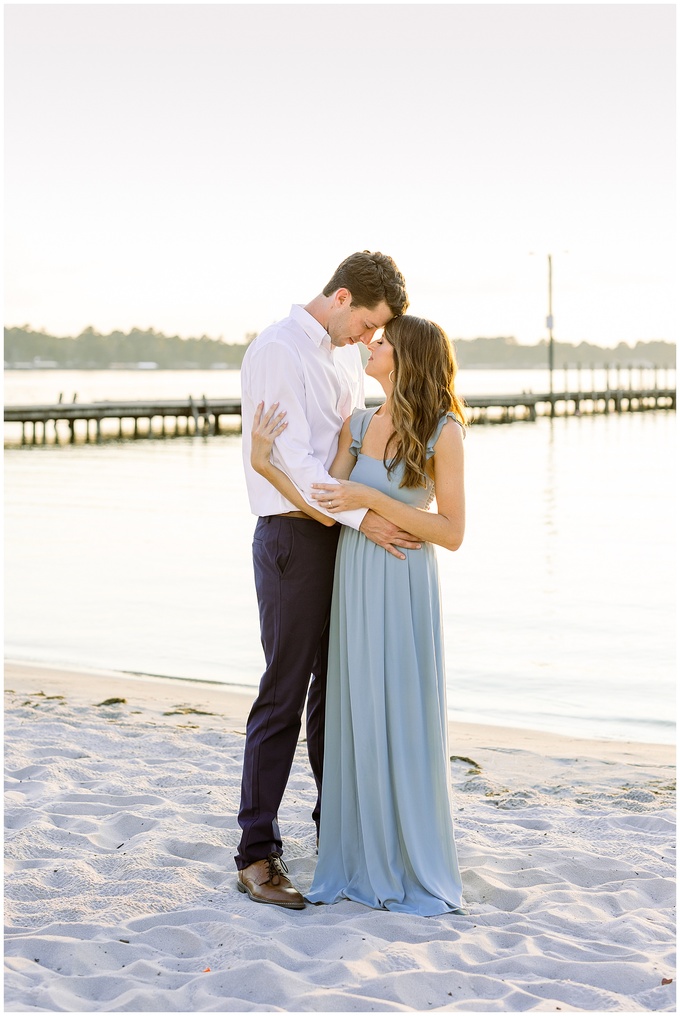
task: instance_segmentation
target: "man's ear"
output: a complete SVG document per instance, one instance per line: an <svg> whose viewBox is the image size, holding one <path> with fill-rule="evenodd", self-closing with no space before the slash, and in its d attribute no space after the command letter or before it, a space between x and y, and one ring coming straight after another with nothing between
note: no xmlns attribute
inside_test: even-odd
<svg viewBox="0 0 680 1016"><path fill-rule="evenodd" d="M339 307L343 306L347 303L351 304L352 297L350 292L346 287L341 287L334 294L334 304Z"/></svg>

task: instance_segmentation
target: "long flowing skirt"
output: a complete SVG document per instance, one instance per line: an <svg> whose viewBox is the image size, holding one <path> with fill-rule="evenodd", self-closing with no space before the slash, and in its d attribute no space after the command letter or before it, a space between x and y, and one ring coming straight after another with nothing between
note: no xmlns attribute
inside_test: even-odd
<svg viewBox="0 0 680 1016"><path fill-rule="evenodd" d="M319 857L313 884L306 898L312 902L332 903L345 898L376 908L431 916L460 909L462 888L453 831L449 775L446 697L439 579L435 549L427 543L418 551L406 551L407 561L396 559L355 530L343 526L336 563L331 622Z"/></svg>

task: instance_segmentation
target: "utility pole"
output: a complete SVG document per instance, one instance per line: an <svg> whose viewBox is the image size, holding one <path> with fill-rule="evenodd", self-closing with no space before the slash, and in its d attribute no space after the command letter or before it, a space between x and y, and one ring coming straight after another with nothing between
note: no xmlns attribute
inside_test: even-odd
<svg viewBox="0 0 680 1016"><path fill-rule="evenodd" d="M550 403L550 415L554 416L553 385L554 353L553 324L552 299L552 256L548 253L548 315L546 320L546 324L549 334L549 381Z"/></svg>

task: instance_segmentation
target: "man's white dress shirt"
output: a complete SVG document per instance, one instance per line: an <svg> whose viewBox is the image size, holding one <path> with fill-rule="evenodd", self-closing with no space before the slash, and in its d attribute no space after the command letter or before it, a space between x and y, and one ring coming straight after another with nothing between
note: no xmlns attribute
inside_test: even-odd
<svg viewBox="0 0 680 1016"><path fill-rule="evenodd" d="M265 412L277 401L280 411L286 409L288 426L275 442L271 461L287 474L309 504L343 524L358 529L366 512L364 508L331 515L311 499L311 483L337 482L327 473L336 455L340 430L345 419L358 407L364 408L364 373L359 349L352 345L334 348L326 329L301 306L293 305L289 317L266 328L248 347L241 368L242 405L242 447L247 488L252 512L259 516L281 514L298 509L264 478L255 472L250 464L251 432L256 406L263 401Z"/></svg>

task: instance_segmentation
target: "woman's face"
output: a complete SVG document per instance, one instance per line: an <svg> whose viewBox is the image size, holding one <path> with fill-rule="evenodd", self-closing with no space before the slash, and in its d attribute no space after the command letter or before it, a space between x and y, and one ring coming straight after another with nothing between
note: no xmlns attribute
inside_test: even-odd
<svg viewBox="0 0 680 1016"><path fill-rule="evenodd" d="M393 347L383 335L371 342L369 348L370 355L365 370L368 375L375 378L379 381L388 380L390 372L395 368Z"/></svg>

